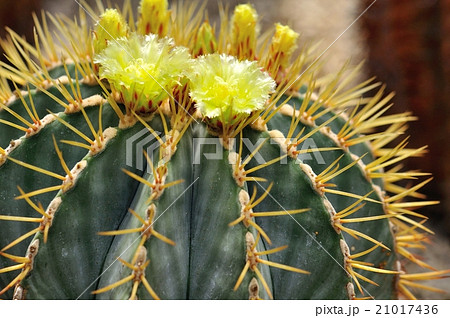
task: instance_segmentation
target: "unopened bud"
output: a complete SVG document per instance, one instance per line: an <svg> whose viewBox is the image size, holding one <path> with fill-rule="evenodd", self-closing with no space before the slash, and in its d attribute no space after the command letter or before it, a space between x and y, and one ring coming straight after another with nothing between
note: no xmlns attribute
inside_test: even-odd
<svg viewBox="0 0 450 318"><path fill-rule="evenodd" d="M200 27L194 39L193 57L199 56L213 53L217 51L217 43L213 28L211 26L208 21L205 21Z"/></svg>
<svg viewBox="0 0 450 318"><path fill-rule="evenodd" d="M151 33L159 35L160 37L164 37L167 33L170 14L169 13L167 0L142 0L139 7L139 18L137 24L137 31L139 34L146 35Z"/></svg>
<svg viewBox="0 0 450 318"><path fill-rule="evenodd" d="M247 59L251 60L255 58L256 41L259 31L259 27L257 22L258 16L256 10L249 4L244 4L236 6L232 19L232 54L238 57L240 60Z"/></svg>
<svg viewBox="0 0 450 318"><path fill-rule="evenodd" d="M96 26L94 33L94 49L96 53L100 53L109 43L112 39L116 39L122 37L126 37L128 33L128 26L122 15L115 9L107 9L100 17L100 19Z"/></svg>

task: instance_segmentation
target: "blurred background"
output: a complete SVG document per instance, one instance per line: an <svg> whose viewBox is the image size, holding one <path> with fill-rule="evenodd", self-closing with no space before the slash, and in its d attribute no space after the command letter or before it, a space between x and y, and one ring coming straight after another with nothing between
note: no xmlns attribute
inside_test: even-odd
<svg viewBox="0 0 450 318"><path fill-rule="evenodd" d="M351 24L352 26L326 51L324 72L336 72L349 58L352 66L365 61L360 79L376 76L377 80L386 83L388 92L395 91L394 104L390 111L394 113L409 111L420 118L411 124L408 133L411 137L409 147L419 148L424 145L429 145L427 156L419 158L412 158L405 162L406 168L413 170L419 170L432 173L435 179L420 191L427 195L428 200L440 200L441 204L424 208L419 211L431 218L427 223L436 233L432 248L425 257L439 269L450 268L450 79L450 0L319 0L251 0L260 15L262 30L269 28L275 21L289 25L302 35L302 40L313 43L320 41L322 51L335 41ZM78 13L79 6L76 0L0 0L0 36L5 37L5 25L32 40L33 21L30 12L39 12L43 9L55 13L63 13L71 17ZM218 21L218 0L208 0L209 21ZM224 0L220 2L233 8L236 4L248 1ZM448 279L437 282L439 288L450 290ZM449 298L450 294L440 296L433 293L432 298ZM352 24L367 8L369 8L356 22ZM136 8L139 0L132 0ZM111 2L121 4L121 0ZM87 2L93 4L92 0Z"/></svg>

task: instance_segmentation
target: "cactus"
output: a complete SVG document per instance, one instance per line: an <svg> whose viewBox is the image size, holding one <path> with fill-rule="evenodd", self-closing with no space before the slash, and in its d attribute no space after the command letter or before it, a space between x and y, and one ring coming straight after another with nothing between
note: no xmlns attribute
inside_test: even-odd
<svg viewBox="0 0 450 318"><path fill-rule="evenodd" d="M434 203L418 192L431 178L409 187L402 181L427 176L427 172L403 171L400 162L409 157L423 155L425 148L407 149L407 138L396 141L414 117L410 114L385 115L392 94L385 95L385 88L370 80L352 87L347 85L359 71L344 66L338 74L319 76L318 53L306 46L297 51L298 34L285 25L276 24L272 37L259 35L258 16L251 4L237 6L231 15L223 8L220 31L216 33L199 6L177 3L170 11L166 0L142 0L135 23L129 0L121 10L83 7L77 20L49 14L35 17L35 45L29 44L13 31L1 43L12 65L0 62L0 102L0 297L19 299L375 299L415 298L412 289L441 291L415 281L446 277L450 270L438 270L415 256L411 249L424 247L432 233L424 224L426 218L414 210ZM413 262L424 269L417 273L405 273L404 262ZM147 136L136 151L130 146L143 135ZM92 16L97 22L92 32L88 24ZM58 32L51 37L49 20Z"/></svg>

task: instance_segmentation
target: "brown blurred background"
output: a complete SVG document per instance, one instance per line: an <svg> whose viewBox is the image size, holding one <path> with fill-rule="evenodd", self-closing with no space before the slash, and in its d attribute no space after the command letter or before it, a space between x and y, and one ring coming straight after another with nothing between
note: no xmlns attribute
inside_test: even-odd
<svg viewBox="0 0 450 318"><path fill-rule="evenodd" d="M429 152L425 157L409 159L405 168L431 172L435 179L422 190L430 200L439 200L442 204L421 209L431 220L429 224L437 233L433 244L439 244L439 248L435 248L436 255L426 255L436 258L429 263L433 263L439 268L450 268L450 248L448 243L450 236L450 65L450 0L379 0L375 1L371 0L254 0L255 7L260 15L263 30L276 21L288 24L302 34L303 40L314 42L321 41L323 50L327 47L369 6L373 4L367 12L329 49L324 57L326 61L325 71L330 72L336 71L349 57L353 66L365 59L362 78L376 76L378 80L387 84L387 90L396 92L392 113L410 111L420 119L410 124L410 147L429 146ZM44 9L54 13L60 12L70 16L77 14L79 6L75 0L0 0L0 36L5 37L4 25L8 25L18 33L32 39L32 25L31 12ZM218 0L208 0L209 19L214 22L218 15ZM229 4L231 8L236 4L249 1L223 0L222 3ZM440 288L449 289L448 282L442 281ZM132 0L136 7L140 0Z"/></svg>

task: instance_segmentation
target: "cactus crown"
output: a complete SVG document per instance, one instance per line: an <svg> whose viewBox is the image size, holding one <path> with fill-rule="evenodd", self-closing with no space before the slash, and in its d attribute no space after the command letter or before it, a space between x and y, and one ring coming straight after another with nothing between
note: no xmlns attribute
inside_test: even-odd
<svg viewBox="0 0 450 318"><path fill-rule="evenodd" d="M401 171L400 160L425 153L425 148L409 149L406 139L393 148L385 147L405 131L407 122L416 119L409 114L383 115L393 94L385 96L383 86L370 99L361 97L380 85L369 80L351 88L347 86L359 70L345 67L337 74L317 78L319 67L313 50L302 46L296 59L298 34L287 26L276 24L271 41L259 37L258 14L250 4L238 5L231 16L223 9L221 28L217 34L199 6L180 2L169 10L167 0L141 0L137 23L131 19L131 1L126 1L122 10L102 8L94 30L89 30L85 12L94 13L93 8L81 8L79 21L47 15L60 34L52 38L45 15L36 20L35 46L27 43L13 31L1 44L13 66L0 62L0 177L7 181L0 184L0 277L0 295L17 299L50 298L231 298L235 299L370 298L415 298L410 288L440 291L414 281L446 277L450 270L437 270L411 253L410 248L424 247L432 231L423 224L425 217L414 210L419 207L438 203L424 200L419 191L430 179L406 188L400 181L428 175L418 171ZM155 141L146 150L156 148L156 154L134 154L135 165L146 163L147 171L130 163L130 145L143 136L143 131L152 135L136 142ZM405 259L427 270L413 274L404 272ZM215 143L197 144L197 140L219 141L221 152L212 160Z"/></svg>

